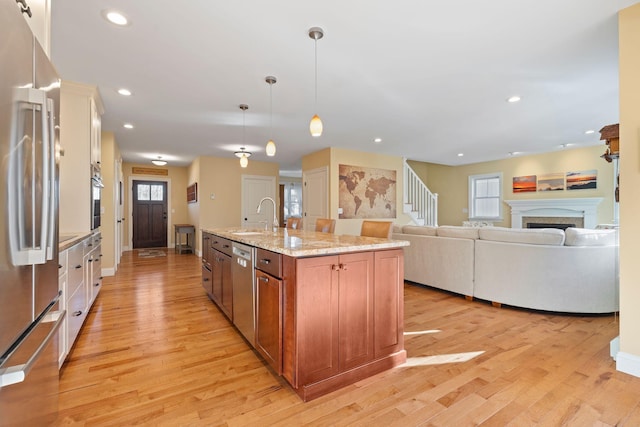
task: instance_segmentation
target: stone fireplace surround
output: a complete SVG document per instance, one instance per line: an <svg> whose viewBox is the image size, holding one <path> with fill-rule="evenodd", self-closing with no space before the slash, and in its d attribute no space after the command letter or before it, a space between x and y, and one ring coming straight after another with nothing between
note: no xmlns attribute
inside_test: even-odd
<svg viewBox="0 0 640 427"><path fill-rule="evenodd" d="M526 228L527 222L564 224L569 223L574 224L578 227L593 229L597 227L597 207L603 198L597 197L591 198L570 198L548 199L504 200L511 208L511 228Z"/></svg>

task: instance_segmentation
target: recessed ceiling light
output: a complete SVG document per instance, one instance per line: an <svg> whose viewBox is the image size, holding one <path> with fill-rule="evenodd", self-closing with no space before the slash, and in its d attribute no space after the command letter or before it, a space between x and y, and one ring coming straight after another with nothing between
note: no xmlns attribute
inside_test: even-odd
<svg viewBox="0 0 640 427"><path fill-rule="evenodd" d="M127 18L121 13L113 10L103 10L102 13L103 17L113 24L120 26L125 26L129 24L129 22Z"/></svg>
<svg viewBox="0 0 640 427"><path fill-rule="evenodd" d="M596 132L593 130L587 130L586 129L585 134L592 134Z"/></svg>
<svg viewBox="0 0 640 427"><path fill-rule="evenodd" d="M382 139L380 138L375 138L374 141L374 143L381 143L382 141Z"/></svg>
<svg viewBox="0 0 640 427"><path fill-rule="evenodd" d="M512 151L514 152L509 152L508 155L511 156L515 156L519 154L521 154L521 153L517 151Z"/></svg>
<svg viewBox="0 0 640 427"><path fill-rule="evenodd" d="M464 153L458 153L457 156L459 157L463 157L464 155Z"/></svg>
<svg viewBox="0 0 640 427"><path fill-rule="evenodd" d="M133 129L134 126L130 123L125 123L123 126L124 128L129 129Z"/></svg>
<svg viewBox="0 0 640 427"><path fill-rule="evenodd" d="M123 96L131 96L132 94L133 93L129 90L125 88L120 88L119 90L118 88L118 93Z"/></svg>
<svg viewBox="0 0 640 427"><path fill-rule="evenodd" d="M508 98L507 97L507 102L512 103L518 102L522 99L520 98L522 97L515 95Z"/></svg>

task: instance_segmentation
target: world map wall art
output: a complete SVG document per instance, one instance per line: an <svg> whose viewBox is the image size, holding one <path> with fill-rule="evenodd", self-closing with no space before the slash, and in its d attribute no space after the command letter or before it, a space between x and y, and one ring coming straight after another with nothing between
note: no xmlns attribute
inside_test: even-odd
<svg viewBox="0 0 640 427"><path fill-rule="evenodd" d="M339 215L339 219L366 218L396 218L396 171L340 164L339 169Z"/></svg>

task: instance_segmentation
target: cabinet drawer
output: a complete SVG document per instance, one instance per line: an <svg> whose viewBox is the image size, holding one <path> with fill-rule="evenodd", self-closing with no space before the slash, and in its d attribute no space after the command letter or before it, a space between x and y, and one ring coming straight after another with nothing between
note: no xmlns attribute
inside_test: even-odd
<svg viewBox="0 0 640 427"><path fill-rule="evenodd" d="M66 250L59 252L58 268L59 276L60 276L64 275L67 271L68 252L69 251Z"/></svg>
<svg viewBox="0 0 640 427"><path fill-rule="evenodd" d="M79 285L83 283L84 270L83 265L83 244L79 243L68 250L68 265L67 269L68 281L68 295L72 295Z"/></svg>
<svg viewBox="0 0 640 427"><path fill-rule="evenodd" d="M87 311L86 290L84 286L80 286L67 302L67 307L68 313L67 320L68 324L67 329L67 344L69 348L66 350L69 350L73 344L78 333L87 315Z"/></svg>
<svg viewBox="0 0 640 427"><path fill-rule="evenodd" d="M275 253L264 249L258 248L256 254L256 268L265 272L277 278L282 278L282 254Z"/></svg>
<svg viewBox="0 0 640 427"><path fill-rule="evenodd" d="M82 242L83 248L83 254L86 255L99 245L100 245L101 239L101 233L97 233L87 238Z"/></svg>
<svg viewBox="0 0 640 427"><path fill-rule="evenodd" d="M211 247L227 255L232 256L232 248L231 241L227 239L212 235L210 240L211 244Z"/></svg>

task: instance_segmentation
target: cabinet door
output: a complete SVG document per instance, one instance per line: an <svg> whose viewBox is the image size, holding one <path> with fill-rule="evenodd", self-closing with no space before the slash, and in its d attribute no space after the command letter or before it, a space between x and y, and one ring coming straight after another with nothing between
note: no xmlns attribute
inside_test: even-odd
<svg viewBox="0 0 640 427"><path fill-rule="evenodd" d="M334 375L339 372L339 324L338 320L339 276L339 256L328 256L302 259L297 259L296 270L296 290L297 296L295 309L297 322L296 326L297 348L298 353L297 362L298 385L308 384Z"/></svg>
<svg viewBox="0 0 640 427"><path fill-rule="evenodd" d="M256 269L256 329L255 333L256 337L256 348L278 375L282 375L282 313L281 309L282 305L282 281L275 278Z"/></svg>
<svg viewBox="0 0 640 427"><path fill-rule="evenodd" d="M206 292L207 292L211 297L213 293L212 286L212 272L209 266L203 263L202 268L202 285Z"/></svg>
<svg viewBox="0 0 640 427"><path fill-rule="evenodd" d="M202 235L202 259L203 263L208 264L210 265L211 261L210 256L210 251L211 235L208 233L203 232Z"/></svg>
<svg viewBox="0 0 640 427"><path fill-rule="evenodd" d="M217 254L220 258L221 272L220 295L220 305L223 312L233 321L233 288L231 271L232 269L232 257L225 254Z"/></svg>
<svg viewBox="0 0 640 427"><path fill-rule="evenodd" d="M222 255L219 251L212 250L212 259L213 257L212 266L212 295L211 293L212 298L217 304L219 306L221 305L222 297L222 264L223 260Z"/></svg>
<svg viewBox="0 0 640 427"><path fill-rule="evenodd" d="M375 282L374 301L375 357L377 358L394 353L403 349L403 327L404 317L403 294L404 272L403 249L380 251L375 253Z"/></svg>
<svg viewBox="0 0 640 427"><path fill-rule="evenodd" d="M364 252L341 255L339 260L339 363L341 372L363 364L374 359L374 340L373 311L374 301L373 297L374 283L374 256L372 252Z"/></svg>

